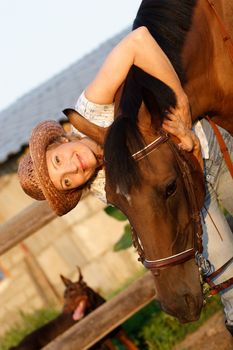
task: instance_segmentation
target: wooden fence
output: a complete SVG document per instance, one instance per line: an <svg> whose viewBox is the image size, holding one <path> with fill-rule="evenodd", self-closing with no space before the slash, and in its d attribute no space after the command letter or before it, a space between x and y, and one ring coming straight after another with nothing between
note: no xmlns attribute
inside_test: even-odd
<svg viewBox="0 0 233 350"><path fill-rule="evenodd" d="M10 219L5 223L0 225L0 255L1 255L14 246L44 226L56 217L56 216L48 206L46 202L42 201L43 202L36 202L31 205L23 210L18 214L11 219Z"/></svg>
<svg viewBox="0 0 233 350"><path fill-rule="evenodd" d="M149 272L142 277L112 299L101 306L45 347L44 349L75 350L83 350L87 349L98 341L119 325L154 298L155 294L153 278ZM0 255L4 253L11 248L32 234L55 218L56 216L45 202L35 202L11 219L0 226Z"/></svg>

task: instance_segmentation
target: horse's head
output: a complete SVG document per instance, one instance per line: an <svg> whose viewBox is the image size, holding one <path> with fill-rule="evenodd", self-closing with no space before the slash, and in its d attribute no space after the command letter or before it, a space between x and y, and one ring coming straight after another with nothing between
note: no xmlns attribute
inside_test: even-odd
<svg viewBox="0 0 233 350"><path fill-rule="evenodd" d="M199 196L200 201L196 202L196 194L203 190L203 182L196 165L185 154L178 150L177 146L165 134L156 132L151 123L146 107L140 109L139 127L138 131L142 136L141 143L152 146L139 153L135 141L127 140L131 156L124 158L122 150L116 149L109 150L119 159L117 166L106 158L106 193L108 202L119 208L128 218L133 229L133 238L141 259L145 266L151 270L155 278L156 292L156 299L160 301L162 308L167 312L179 318L181 322L193 321L199 317L203 301L199 272L195 262L194 255L197 248L196 240L199 228L199 211L202 205L202 195ZM92 138L97 134L100 142L99 129L85 121L78 114L74 115L76 122L75 126ZM106 140L106 130L102 130L102 142L107 141L105 146L111 144L111 137L120 138L119 133L109 133ZM132 170L131 165L132 161L136 168ZM123 163L125 168L121 169Z"/></svg>
<svg viewBox="0 0 233 350"><path fill-rule="evenodd" d="M66 313L70 313L72 314L72 318L76 321L82 318L86 314L86 310L88 306L88 301L87 286L83 279L80 269L78 269L79 271L79 279L77 282L73 282L69 279L61 275L60 276L66 288L65 287L64 296L64 301L63 312Z"/></svg>
<svg viewBox="0 0 233 350"><path fill-rule="evenodd" d="M191 168L188 159L166 135L153 132L149 130L142 129L145 144L153 146L138 153L132 150L133 157L138 164L138 182L126 183L121 181L121 177L130 177L130 169L125 168L125 172L121 170L118 171L118 182L114 176L114 184L111 180L111 172L117 169L109 164L106 179L106 191L108 201L123 211L129 219L133 232L133 239L141 259L145 266L151 270L155 278L156 292L156 299L160 301L163 310L179 318L181 322L193 321L199 317L203 301L199 272L194 259L198 239L196 235L200 233L199 213L201 206L204 191L202 186L203 182L199 176L197 169ZM200 203L197 203L194 191L200 191Z"/></svg>

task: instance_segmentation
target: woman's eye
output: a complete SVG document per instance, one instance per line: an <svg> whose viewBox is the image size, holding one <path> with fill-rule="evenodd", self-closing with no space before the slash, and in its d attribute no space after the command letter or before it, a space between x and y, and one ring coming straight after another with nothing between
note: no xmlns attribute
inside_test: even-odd
<svg viewBox="0 0 233 350"><path fill-rule="evenodd" d="M60 160L58 156L56 154L55 158L55 162L56 164L60 164Z"/></svg>
<svg viewBox="0 0 233 350"><path fill-rule="evenodd" d="M70 187L71 185L71 184L70 180L66 178L67 179L64 179L63 183L64 181L64 186L66 187Z"/></svg>
<svg viewBox="0 0 233 350"><path fill-rule="evenodd" d="M166 198L167 198L174 194L176 190L177 186L176 181L173 181L173 182L169 184L166 188Z"/></svg>

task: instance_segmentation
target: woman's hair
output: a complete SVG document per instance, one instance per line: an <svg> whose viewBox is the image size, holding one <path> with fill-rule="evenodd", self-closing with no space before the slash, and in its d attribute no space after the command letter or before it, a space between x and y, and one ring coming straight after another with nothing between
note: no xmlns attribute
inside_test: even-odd
<svg viewBox="0 0 233 350"><path fill-rule="evenodd" d="M51 142L48 146L46 150L46 151L50 150L59 145L63 143L64 138L70 141L80 141L83 137L80 136L72 132L70 133L65 133L64 136L59 136L51 141Z"/></svg>

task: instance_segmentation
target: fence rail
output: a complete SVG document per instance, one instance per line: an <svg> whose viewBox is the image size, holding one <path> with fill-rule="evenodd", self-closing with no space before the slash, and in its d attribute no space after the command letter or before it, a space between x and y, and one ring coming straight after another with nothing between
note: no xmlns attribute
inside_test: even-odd
<svg viewBox="0 0 233 350"><path fill-rule="evenodd" d="M14 246L38 230L56 217L45 201L41 202L36 202L32 204L10 219L5 223L0 225L0 255L1 255Z"/></svg>

